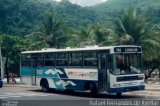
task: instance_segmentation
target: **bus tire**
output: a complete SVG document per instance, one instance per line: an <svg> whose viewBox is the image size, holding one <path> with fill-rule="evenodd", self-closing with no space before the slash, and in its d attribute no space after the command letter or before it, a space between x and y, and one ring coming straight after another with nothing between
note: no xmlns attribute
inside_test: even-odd
<svg viewBox="0 0 160 106"><path fill-rule="evenodd" d="M97 88L95 84L91 83L90 86L90 92L91 96L96 96L97 94Z"/></svg>
<svg viewBox="0 0 160 106"><path fill-rule="evenodd" d="M70 90L68 89L64 91L67 93L74 93L74 90Z"/></svg>
<svg viewBox="0 0 160 106"><path fill-rule="evenodd" d="M41 85L43 93L44 92L49 92L50 88L49 90L49 85L47 80L43 80Z"/></svg>
<svg viewBox="0 0 160 106"><path fill-rule="evenodd" d="M122 93L117 93L116 95L117 97L121 97L122 95Z"/></svg>

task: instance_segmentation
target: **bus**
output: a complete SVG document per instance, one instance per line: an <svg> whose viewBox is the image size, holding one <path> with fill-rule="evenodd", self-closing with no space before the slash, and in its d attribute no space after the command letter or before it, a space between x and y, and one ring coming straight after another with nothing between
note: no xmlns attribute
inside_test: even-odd
<svg viewBox="0 0 160 106"><path fill-rule="evenodd" d="M112 93L120 96L124 92L143 90L145 89L144 82L144 73L142 70L142 50L140 46L130 45L120 45L116 46L105 46L107 47L90 46L82 48L73 48L67 47L66 49L62 49L48 48L40 50L34 51L25 51L21 53L21 65L20 69L21 79L23 83L41 86L43 92L48 92L51 87L52 88L58 90L79 90L83 91L85 90L90 91L91 94L95 95L95 94L104 92L108 93Z"/></svg>

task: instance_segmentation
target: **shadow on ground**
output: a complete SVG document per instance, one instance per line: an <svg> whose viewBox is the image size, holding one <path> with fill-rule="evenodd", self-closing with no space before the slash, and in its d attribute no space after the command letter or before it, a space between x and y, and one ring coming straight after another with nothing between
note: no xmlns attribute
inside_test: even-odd
<svg viewBox="0 0 160 106"><path fill-rule="evenodd" d="M140 95L136 96L138 95L128 95L124 93L121 97L119 97L114 94L109 94L105 93L101 94L98 94L95 96L92 95L88 92L72 91L61 91L52 89L47 93L52 94L56 94L70 96L80 97L93 98L97 98L112 99L132 99L136 98L134 99L139 98L145 98L142 96L138 96ZM43 92L40 90L30 90L28 91L39 92Z"/></svg>

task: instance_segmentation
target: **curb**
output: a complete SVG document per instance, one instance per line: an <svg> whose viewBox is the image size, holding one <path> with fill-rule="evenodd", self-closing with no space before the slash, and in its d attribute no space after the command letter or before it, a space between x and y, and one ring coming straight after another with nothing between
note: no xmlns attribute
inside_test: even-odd
<svg viewBox="0 0 160 106"><path fill-rule="evenodd" d="M7 87L22 87L27 88L25 87L30 88L40 88L40 86L32 85L27 85L23 83L14 84L10 84L4 83L4 85L2 86Z"/></svg>
<svg viewBox="0 0 160 106"><path fill-rule="evenodd" d="M145 89L148 90L160 90L160 85L145 85Z"/></svg>

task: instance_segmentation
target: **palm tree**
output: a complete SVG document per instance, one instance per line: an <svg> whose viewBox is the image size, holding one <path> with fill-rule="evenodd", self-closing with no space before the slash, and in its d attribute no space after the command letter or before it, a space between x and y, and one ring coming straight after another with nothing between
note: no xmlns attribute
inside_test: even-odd
<svg viewBox="0 0 160 106"><path fill-rule="evenodd" d="M93 30L91 26L86 26L88 27L82 27L79 29L73 29L69 32L71 33L70 37L70 41L68 42L69 46L74 46L74 47L78 46L79 47L80 46L81 47L85 45L92 45L90 44L94 45Z"/></svg>
<svg viewBox="0 0 160 106"><path fill-rule="evenodd" d="M118 32L120 36L120 40L121 44L133 44L142 46L143 51L143 55L144 59L148 60L149 59L153 59L154 57L153 53L156 53L156 48L159 48L160 44L160 40L158 35L152 33L152 31L147 31L146 28L147 24L149 21L148 19L140 16L137 12L136 8L132 7L128 10L124 11L124 12L123 16L119 17L119 20L117 26L117 32Z"/></svg>
<svg viewBox="0 0 160 106"><path fill-rule="evenodd" d="M147 29L147 24L149 21L148 19L143 17L138 14L136 8L131 7L128 11L124 11L124 13L122 17L120 17L117 26L117 30L120 36L120 40L121 44L132 44L139 45L141 46L143 51L144 64L147 68L149 65L149 69L152 69L148 71L150 76L154 69L160 67L160 66L156 64L158 63L160 54L159 52L160 48L160 35L159 31L155 31L152 27L152 29ZM122 39L123 37L123 41Z"/></svg>
<svg viewBox="0 0 160 106"><path fill-rule="evenodd" d="M95 23L97 24L86 26L88 27L83 27L77 30L74 30L73 33L75 34L72 34L71 39L72 44L79 44L75 46L80 46L89 45L87 44L92 45L97 45L101 46L110 45L116 45L116 44L118 37L113 31L113 30L110 29L102 24L98 23Z"/></svg>
<svg viewBox="0 0 160 106"><path fill-rule="evenodd" d="M63 47L65 45L67 38L67 37L64 33L65 30L63 25L64 25L63 21L57 18L56 15L50 12L48 13L47 14L45 20L41 22L38 26L39 28L37 32L34 32L29 35L28 36L32 39L36 40L38 45L41 45L39 44L44 45L41 47L57 47L55 48Z"/></svg>
<svg viewBox="0 0 160 106"><path fill-rule="evenodd" d="M101 23L97 23L93 26L92 27L94 36L93 34L93 38L95 39L95 44L100 46L115 45L117 44L118 37L114 32L114 31Z"/></svg>
<svg viewBox="0 0 160 106"><path fill-rule="evenodd" d="M117 29L119 34L122 35L121 37L124 35L130 35L134 40L134 42L132 43L139 44L139 38L143 35L145 34L145 30L144 29L148 21L148 19L147 18L143 18L137 14L137 12L136 8L132 7L128 10L125 10L123 16L119 17L118 24L116 25L118 25Z"/></svg>

